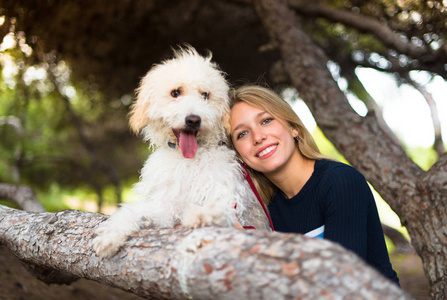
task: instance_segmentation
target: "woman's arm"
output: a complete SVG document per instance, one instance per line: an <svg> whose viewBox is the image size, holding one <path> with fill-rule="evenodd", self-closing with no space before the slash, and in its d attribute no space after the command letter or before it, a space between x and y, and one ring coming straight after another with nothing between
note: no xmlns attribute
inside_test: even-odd
<svg viewBox="0 0 447 300"><path fill-rule="evenodd" d="M366 181L362 175L352 167L346 165L335 168L322 179L323 191L325 191L323 198L322 206L325 227L324 238L331 240L340 244L346 248L354 252L361 257L366 260L367 254L368 219L368 215L374 200L372 193ZM380 226L380 221L377 216L377 221Z"/></svg>

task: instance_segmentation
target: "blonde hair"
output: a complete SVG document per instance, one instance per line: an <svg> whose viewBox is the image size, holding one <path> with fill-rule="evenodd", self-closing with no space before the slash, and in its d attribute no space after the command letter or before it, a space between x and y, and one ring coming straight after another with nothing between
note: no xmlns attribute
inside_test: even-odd
<svg viewBox="0 0 447 300"><path fill-rule="evenodd" d="M299 151L303 157L314 160L321 159L333 159L321 154L312 136L300 119L287 102L283 100L280 96L271 90L257 85L247 85L230 91L230 109L236 104L242 102L261 109L267 112L280 121L286 128L290 127L298 131L298 135L296 144ZM277 190L276 186L269 181L263 174L247 166L247 168L260 195L265 204L268 205L271 199ZM230 132L229 138L231 146L235 149Z"/></svg>

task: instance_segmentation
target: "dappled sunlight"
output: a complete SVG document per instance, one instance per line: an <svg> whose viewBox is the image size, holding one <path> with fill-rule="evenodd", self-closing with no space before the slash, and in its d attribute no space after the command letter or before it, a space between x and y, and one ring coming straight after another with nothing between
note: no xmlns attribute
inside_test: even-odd
<svg viewBox="0 0 447 300"><path fill-rule="evenodd" d="M65 196L63 200L64 203L68 206L73 209L91 212L98 212L98 204L96 200L89 200L83 199L79 197L73 196ZM104 204L101 209L101 213L103 213L109 215L113 213L117 210L117 206L116 205Z"/></svg>
<svg viewBox="0 0 447 300"><path fill-rule="evenodd" d="M72 191L62 189L59 187L54 186L51 188L52 198L58 199L62 199L63 204L69 208L79 210L97 213L98 211L98 195L90 192L81 188ZM115 198L113 185L105 188L103 193L104 201L101 207L100 213L110 215L118 209L118 205ZM138 200L132 190L133 183L126 183L122 188L122 199L123 203L130 203Z"/></svg>

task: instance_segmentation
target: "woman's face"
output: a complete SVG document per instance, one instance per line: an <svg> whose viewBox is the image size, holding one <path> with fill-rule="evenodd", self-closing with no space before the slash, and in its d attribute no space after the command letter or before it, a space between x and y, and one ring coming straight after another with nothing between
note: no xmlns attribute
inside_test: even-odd
<svg viewBox="0 0 447 300"><path fill-rule="evenodd" d="M266 111L243 102L239 102L233 106L231 113L231 121L230 119L232 141L237 151L245 163L253 169L263 173L267 176L281 170L290 162L292 157L299 154L293 137L298 135L298 131L287 128L280 121Z"/></svg>

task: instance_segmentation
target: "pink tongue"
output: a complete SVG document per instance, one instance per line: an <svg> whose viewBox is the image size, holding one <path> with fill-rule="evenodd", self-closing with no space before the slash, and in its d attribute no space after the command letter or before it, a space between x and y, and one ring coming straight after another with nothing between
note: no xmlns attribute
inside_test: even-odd
<svg viewBox="0 0 447 300"><path fill-rule="evenodd" d="M184 157L187 158L194 158L198 148L198 146L196 138L193 132L189 131L180 131L179 138L179 146L181 150Z"/></svg>

